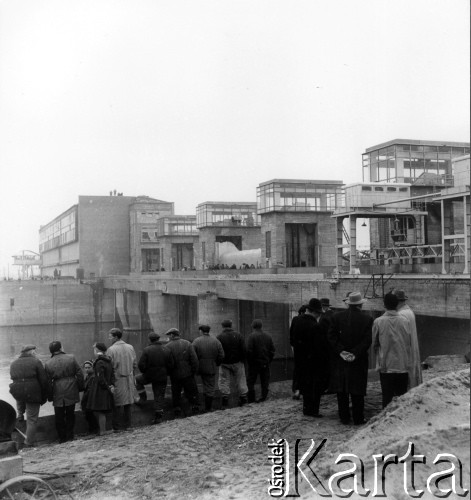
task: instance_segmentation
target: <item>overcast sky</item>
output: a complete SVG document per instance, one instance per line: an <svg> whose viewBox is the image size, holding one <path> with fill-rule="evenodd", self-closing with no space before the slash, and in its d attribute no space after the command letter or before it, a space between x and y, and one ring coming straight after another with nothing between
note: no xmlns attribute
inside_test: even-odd
<svg viewBox="0 0 471 500"><path fill-rule="evenodd" d="M131 196L144 195L175 202L176 214L194 214L197 203L210 200L255 201L257 184L275 178L332 179L347 182L361 181L361 155L367 147L396 138L469 141L469 0L378 0L242 1L74 0L0 0L0 277L14 254L24 249L38 250L38 228L77 202L79 195L108 195L112 188Z"/></svg>

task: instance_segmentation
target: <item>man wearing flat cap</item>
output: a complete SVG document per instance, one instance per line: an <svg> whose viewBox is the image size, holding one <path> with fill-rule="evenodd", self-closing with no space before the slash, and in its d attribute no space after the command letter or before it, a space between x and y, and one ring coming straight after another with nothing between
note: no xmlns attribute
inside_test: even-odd
<svg viewBox="0 0 471 500"><path fill-rule="evenodd" d="M75 412L75 404L80 401L79 394L84 388L84 377L80 366L73 355L63 352L61 341L54 341L49 344L51 357L45 364L45 370L52 387L52 399L54 408L56 429L59 437L59 442L63 443L74 439Z"/></svg>
<svg viewBox="0 0 471 500"><path fill-rule="evenodd" d="M106 353L111 359L112 364L115 376L115 383L113 417L113 429L116 433L122 430L128 430L131 426L131 406L135 401L135 396L136 390L134 382L134 373L137 368L136 354L133 346L123 341L122 338L123 332L118 328L114 328L110 330L108 337L112 344L108 349Z"/></svg>
<svg viewBox="0 0 471 500"><path fill-rule="evenodd" d="M220 324L223 328L221 333L216 336L222 345L224 352L224 358L220 367L219 376L219 388L222 394L221 405L222 409L228 408L232 382L237 388L239 396L239 406L245 405L248 401L248 390L245 370L246 350L243 336L232 328L232 320L226 319Z"/></svg>
<svg viewBox="0 0 471 500"><path fill-rule="evenodd" d="M352 416L354 425L360 425L365 423L364 412L364 398L366 391L368 376L368 350L372 342L372 330L373 318L362 311L362 305L367 301L361 297L361 292L351 292L344 301L349 309L334 314L328 332L328 339L333 351L330 385L330 390L337 393L339 416L342 423L349 424ZM349 403L350 397L352 402L352 415L350 415Z"/></svg>
<svg viewBox="0 0 471 500"><path fill-rule="evenodd" d="M26 439L24 443L26 447L34 445L40 406L47 401L48 389L48 385L46 373L42 363L35 355L36 346L30 344L22 347L19 357L13 361L10 367L10 376L13 382L10 385L10 392L16 400L18 414L21 419L26 411Z"/></svg>
<svg viewBox="0 0 471 500"><path fill-rule="evenodd" d="M312 298L307 305L305 313L296 320L292 326L294 349L297 354L296 366L300 388L303 398L303 415L318 418L322 417L319 411L321 398L327 387L329 374L329 347L327 341L327 332L328 324L326 320L322 318L322 306L320 300Z"/></svg>
<svg viewBox="0 0 471 500"><path fill-rule="evenodd" d="M167 376L169 371L173 368L174 364L173 358L171 354L159 341L160 335L152 331L148 336L149 341L149 345L145 347L138 363L138 367L141 373L140 375L136 376L136 386L139 396L139 401L135 402L139 406L143 406L147 399L145 384L152 384L152 389L154 397L154 418L151 423L156 425L163 420L165 392L167 384Z"/></svg>
<svg viewBox="0 0 471 500"><path fill-rule="evenodd" d="M205 411L211 411L212 407L216 383L216 375L224 357L224 351L222 345L218 339L210 335L210 325L200 325L198 329L201 335L193 341L193 346L197 355L199 364L198 373L201 377L203 385L203 390L205 401Z"/></svg>
<svg viewBox="0 0 471 500"><path fill-rule="evenodd" d="M191 406L192 413L196 414L199 410L198 402L199 396L195 376L198 369L198 358L192 344L187 340L181 338L179 330L175 328L171 328L165 333L170 339L168 343L165 347L172 355L174 362L174 366L169 372L172 389L172 401L175 416L180 416L182 411L181 406L181 392L184 391L185 395Z"/></svg>

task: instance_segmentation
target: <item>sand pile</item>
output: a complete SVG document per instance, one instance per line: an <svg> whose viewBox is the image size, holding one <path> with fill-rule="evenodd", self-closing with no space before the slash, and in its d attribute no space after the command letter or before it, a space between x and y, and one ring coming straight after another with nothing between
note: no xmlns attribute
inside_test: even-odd
<svg viewBox="0 0 471 500"><path fill-rule="evenodd" d="M371 420L367 426L361 429L351 438L336 449L331 455L329 463L323 471L328 478L335 472L352 468L352 463L334 465L339 453L352 453L361 459L365 468L365 486L373 491L374 483L374 460L372 456L378 454L386 455L393 454L400 458L406 454L411 442L414 446L413 455L424 455L427 462L414 465L414 483L417 490L424 490L423 499L435 497L436 489L431 486L432 494L427 488L427 480L431 474L451 468L450 463L432 464L438 454L445 453L452 454L461 461L464 487L469 489L470 461L470 374L469 368L449 373L432 379L415 388L393 402ZM404 463L393 464L385 469L385 485L387 498L398 499L412 498L404 489ZM451 486L451 479L440 481L439 486L442 490ZM452 493L450 498L460 498ZM342 488L349 486L347 480ZM459 479L459 470L455 476ZM457 492L459 484L457 480Z"/></svg>

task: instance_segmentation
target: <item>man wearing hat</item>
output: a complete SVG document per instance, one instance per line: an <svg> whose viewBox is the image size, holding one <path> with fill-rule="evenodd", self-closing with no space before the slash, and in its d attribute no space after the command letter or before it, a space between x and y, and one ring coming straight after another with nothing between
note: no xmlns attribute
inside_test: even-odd
<svg viewBox="0 0 471 500"><path fill-rule="evenodd" d="M26 439L24 443L25 446L33 446L36 432L40 406L47 401L48 389L48 385L46 373L42 363L35 355L36 346L29 344L22 347L19 357L13 361L10 367L10 376L13 382L10 385L10 392L16 400L18 414L21 419L26 411Z"/></svg>
<svg viewBox="0 0 471 500"><path fill-rule="evenodd" d="M320 301L322 306L323 314L324 319L328 320L330 322L332 318L333 314L333 312L331 308L330 307L330 302L329 298L321 298Z"/></svg>
<svg viewBox="0 0 471 500"><path fill-rule="evenodd" d="M248 390L245 371L245 364L246 355L245 344L243 336L232 328L232 320L226 319L220 324L223 328L222 332L216 338L221 342L224 352L224 358L221 365L219 375L219 388L222 395L221 405L222 409L228 408L231 386L231 381L234 381L238 391L239 397L239 406L245 405L248 400Z"/></svg>
<svg viewBox="0 0 471 500"><path fill-rule="evenodd" d="M171 353L165 349L159 341L160 335L152 331L148 336L149 342L149 346L145 347L138 363L138 367L141 373L140 375L136 376L136 386L140 399L135 403L139 406L143 406L147 399L145 384L152 384L152 389L154 397L154 418L151 423L156 425L163 420L165 392L167 384L167 372L173 368L174 362Z"/></svg>
<svg viewBox="0 0 471 500"><path fill-rule="evenodd" d="M348 424L351 418L349 406L349 400L351 397L353 424L358 425L365 423L364 412L364 398L366 391L368 376L368 350L372 342L372 330L373 318L362 311L362 305L367 301L361 297L361 292L351 292L345 300L348 310L334 313L328 332L328 339L333 351L330 385L330 390L337 393L339 416L342 423Z"/></svg>
<svg viewBox="0 0 471 500"><path fill-rule="evenodd" d="M180 416L182 411L181 408L181 392L184 391L186 397L191 405L192 413L196 414L199 410L198 399L199 399L198 390L195 378L198 368L198 358L192 344L187 340L181 338L179 330L175 328L171 328L164 334L169 337L170 341L165 347L172 355L174 363L173 367L169 372L172 389L172 400L175 416Z"/></svg>
<svg viewBox="0 0 471 500"><path fill-rule="evenodd" d="M214 396L216 381L216 375L224 357L224 351L222 345L218 339L210 335L210 326L206 325L200 325L198 329L200 334L193 342L194 349L198 358L199 365L198 372L201 377L203 385L203 390L205 401L205 411L211 411Z"/></svg>
<svg viewBox="0 0 471 500"><path fill-rule="evenodd" d="M397 312L408 320L410 328L411 342L411 366L409 372L409 388L413 388L422 383L421 361L419 347L415 315L411 308L406 303L407 297L404 290L394 290L393 292L398 298L398 302Z"/></svg>
<svg viewBox="0 0 471 500"><path fill-rule="evenodd" d="M59 437L59 442L63 443L74 439L75 412L75 404L80 401L79 394L84 388L84 377L80 366L72 354L66 354L62 349L62 345L60 341L53 341L48 345L52 357L45 364L45 370L52 387L52 399L54 408L56 429Z"/></svg>
<svg viewBox="0 0 471 500"><path fill-rule="evenodd" d="M123 341L122 338L123 332L118 328L114 328L110 330L108 337L112 344L108 349L106 353L111 359L115 377L115 383L113 417L113 430L117 432L131 428L131 406L135 400L135 394L134 373L137 367L136 353L133 346Z"/></svg>
<svg viewBox="0 0 471 500"><path fill-rule="evenodd" d="M303 399L303 415L319 418L323 416L319 412L321 397L327 386L329 371L329 348L326 337L328 324L322 317L323 310L320 300L312 298L307 305L306 313L298 317L296 322L292 325L294 348L297 353L296 367L298 371L299 383Z"/></svg>

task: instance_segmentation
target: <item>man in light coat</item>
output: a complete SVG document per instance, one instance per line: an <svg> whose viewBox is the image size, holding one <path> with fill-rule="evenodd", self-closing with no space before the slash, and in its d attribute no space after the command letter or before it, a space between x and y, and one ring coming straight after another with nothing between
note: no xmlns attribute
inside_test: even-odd
<svg viewBox="0 0 471 500"><path fill-rule="evenodd" d="M45 364L45 371L52 389L52 399L54 408L56 429L59 437L59 442L62 443L74 440L75 410L75 404L80 401L79 394L84 388L84 377L80 366L75 358L72 354L66 354L62 349L61 341L54 341L49 344L51 357Z"/></svg>
<svg viewBox="0 0 471 500"><path fill-rule="evenodd" d="M200 336L193 341L193 346L199 361L198 373L201 377L203 385L203 391L205 399L205 411L211 411L213 402L216 380L216 375L224 357L224 351L221 343L214 337L210 335L210 326L206 325L199 325Z"/></svg>
<svg viewBox="0 0 471 500"><path fill-rule="evenodd" d="M137 363L136 354L133 346L127 343L122 340L122 331L118 328L114 328L110 330L108 338L113 343L108 349L106 353L111 359L115 377L114 403L113 416L113 430L116 432L123 430L128 430L131 426L131 407L135 400L136 389L134 383L134 373L137 367Z"/></svg>
<svg viewBox="0 0 471 500"><path fill-rule="evenodd" d="M382 391L382 404L383 408L387 406L395 396L399 396L407 392L411 357L411 338L409 321L397 312L398 300L397 296L391 293L387 293L384 297L384 304L386 311L383 315L374 320L372 330L374 342L374 349L376 356L376 363L380 376L380 380Z"/></svg>
<svg viewBox="0 0 471 500"><path fill-rule="evenodd" d="M415 387L422 383L421 359L420 356L418 338L415 315L411 308L405 303L408 298L403 290L394 290L394 294L397 296L399 303L397 309L398 313L409 321L411 340L411 363L409 371L409 388Z"/></svg>

